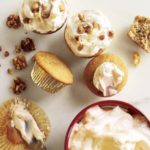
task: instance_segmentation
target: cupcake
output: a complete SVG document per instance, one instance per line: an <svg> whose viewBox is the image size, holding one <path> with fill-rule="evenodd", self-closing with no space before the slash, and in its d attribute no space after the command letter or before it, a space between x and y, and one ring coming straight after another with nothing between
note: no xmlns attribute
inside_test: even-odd
<svg viewBox="0 0 150 150"><path fill-rule="evenodd" d="M72 17L68 19L67 26L65 32L65 40L69 48L75 55L79 57L90 58L95 56L104 51L110 44L114 35L111 24L110 23L108 19L101 13L97 11L91 10L84 10L86 11L82 11L76 14Z"/></svg>
<svg viewBox="0 0 150 150"><path fill-rule="evenodd" d="M130 104L119 101L105 101L101 102L98 102L91 105L82 110L75 118L72 122L69 128L66 136L65 149L66 150L122 150L150 150L150 123L148 119L138 110L132 106Z"/></svg>
<svg viewBox="0 0 150 150"><path fill-rule="evenodd" d="M51 53L47 52L38 52L35 56L35 64L31 73L32 80L37 84L37 86L50 93L54 93L58 91L63 88L63 87L67 85L71 85L73 82L73 75L71 71L67 65L59 58L55 55Z"/></svg>
<svg viewBox="0 0 150 150"><path fill-rule="evenodd" d="M25 30L30 31L36 32L42 34L50 34L55 32L61 28L64 24L66 20L68 12L68 9L66 0L24 0L22 7L20 11L20 19L25 29Z"/></svg>
<svg viewBox="0 0 150 150"><path fill-rule="evenodd" d="M34 103L30 101L22 99L13 99L7 101L0 106L0 149L3 150L30 150L29 145L34 141L40 141L40 146L44 145L48 137L50 130L50 124L48 119L46 115L40 107L39 107Z"/></svg>
<svg viewBox="0 0 150 150"><path fill-rule="evenodd" d="M122 90L125 85L127 81L128 75L128 71L126 65L122 59L118 56L113 54L105 53L103 54L98 56L91 60L88 64L84 72L84 75L85 81L89 89L94 93L99 96L106 97L112 96L118 93Z"/></svg>

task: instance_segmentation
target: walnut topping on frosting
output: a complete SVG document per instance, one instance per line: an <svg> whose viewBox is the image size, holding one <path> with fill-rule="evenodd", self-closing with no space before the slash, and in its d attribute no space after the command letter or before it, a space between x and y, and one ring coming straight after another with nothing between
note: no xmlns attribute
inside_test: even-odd
<svg viewBox="0 0 150 150"><path fill-rule="evenodd" d="M112 38L114 37L114 33L111 31L109 31L108 34L109 37Z"/></svg>
<svg viewBox="0 0 150 150"><path fill-rule="evenodd" d="M34 2L32 5L32 11L33 13L38 12L39 12L40 8L40 2Z"/></svg>
<svg viewBox="0 0 150 150"><path fill-rule="evenodd" d="M65 9L64 5L59 5L59 9L61 12L65 10Z"/></svg>
<svg viewBox="0 0 150 150"><path fill-rule="evenodd" d="M100 29L100 24L95 21L93 23L93 27L99 29Z"/></svg>
<svg viewBox="0 0 150 150"><path fill-rule="evenodd" d="M105 36L104 35L100 35L99 38L100 40L104 40L105 38Z"/></svg>
<svg viewBox="0 0 150 150"><path fill-rule="evenodd" d="M78 17L81 22L84 22L85 20L85 16L81 14L78 14Z"/></svg>
<svg viewBox="0 0 150 150"><path fill-rule="evenodd" d="M84 47L83 43L82 45L81 43L78 47L78 50L81 51Z"/></svg>
<svg viewBox="0 0 150 150"><path fill-rule="evenodd" d="M25 17L23 20L24 23L27 24L31 23L32 21L32 19Z"/></svg>

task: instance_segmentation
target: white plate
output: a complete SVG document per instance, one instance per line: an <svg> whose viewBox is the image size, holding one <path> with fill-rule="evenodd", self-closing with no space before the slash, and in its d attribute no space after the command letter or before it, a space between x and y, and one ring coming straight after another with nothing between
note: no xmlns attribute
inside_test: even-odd
<svg viewBox="0 0 150 150"><path fill-rule="evenodd" d="M86 87L83 81L82 76L83 71L86 65L89 60L85 59L76 58L68 49L64 42L63 36L64 32L64 28L58 32L52 35L44 35L44 36L32 33L26 35L24 30L20 29L15 31L7 28L5 24L7 16L13 13L17 12L21 4L22 0L6 0L0 2L0 45L6 50L10 51L11 55L7 58L3 58L3 52L0 53L0 63L2 66L0 69L0 103L15 96L8 90L13 77L9 76L7 73L7 69L11 67L11 59L14 55L14 46L22 39L28 36L34 39L38 50L47 50L53 52L57 54L61 57L69 64L73 71L75 78L75 82L73 86L67 87L55 94L51 95L43 91L37 87L33 84L30 77L30 73L32 66L31 57L35 54L33 53L27 54L28 59L30 64L27 70L15 73L14 77L19 74L25 79L28 85L27 91L21 95L25 97L33 100L37 102L45 111L48 115L51 121L52 125L52 132L49 139L47 143L48 149L55 150L64 150L64 141L66 132L69 125L71 121L78 112L84 107L94 102L99 100L103 100L103 98L100 98L91 93ZM150 117L150 71L150 56L135 45L127 36L127 32L135 16L138 15L150 16L149 6L150 2L149 0L81 0L70 0L70 15L80 10L87 9L97 9L102 11L111 21L115 31L115 38L113 42L108 51L115 53L123 57L126 61L128 65L129 69L129 80L127 85L121 93L109 99L115 99L122 100L134 103L146 114ZM139 50L142 57L142 61L139 67L135 68L132 64L131 54L135 50Z"/></svg>

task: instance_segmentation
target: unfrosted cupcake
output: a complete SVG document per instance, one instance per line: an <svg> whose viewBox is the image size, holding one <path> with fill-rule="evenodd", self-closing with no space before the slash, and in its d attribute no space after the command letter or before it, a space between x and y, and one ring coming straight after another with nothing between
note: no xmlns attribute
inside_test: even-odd
<svg viewBox="0 0 150 150"><path fill-rule="evenodd" d="M103 14L98 11L90 10L86 10L78 13L68 19L67 26L65 32L65 40L67 44L70 49L76 56L88 58L95 56L104 51L110 44L114 35L112 28L112 27L109 21Z"/></svg>
<svg viewBox="0 0 150 150"><path fill-rule="evenodd" d="M34 140L40 141L40 146L44 145L46 140L47 140L50 130L50 124L48 119L46 115L40 107L39 107L34 103L30 101L23 99L13 99L7 101L0 106L0 149L3 150L31 150L28 145L30 145L33 141Z"/></svg>
<svg viewBox="0 0 150 150"><path fill-rule="evenodd" d="M68 10L68 8L66 0L24 0L20 12L20 17L21 21L24 26L25 30L29 31L33 31L42 34L49 34L55 32L61 28L64 24L67 18Z"/></svg>
<svg viewBox="0 0 150 150"><path fill-rule="evenodd" d="M127 82L128 75L128 71L126 65L122 59L118 56L113 54L106 53L101 55L100 55L95 58L89 62L84 72L84 78L89 89L94 93L99 96L106 97L112 96L120 92L126 84Z"/></svg>
<svg viewBox="0 0 150 150"><path fill-rule="evenodd" d="M73 82L73 75L69 67L57 56L56 55L49 52L38 52L35 56L35 64L31 73L32 80L37 84L37 86L41 88L50 93L54 93L58 91L63 88L63 87L67 85L71 85Z"/></svg>

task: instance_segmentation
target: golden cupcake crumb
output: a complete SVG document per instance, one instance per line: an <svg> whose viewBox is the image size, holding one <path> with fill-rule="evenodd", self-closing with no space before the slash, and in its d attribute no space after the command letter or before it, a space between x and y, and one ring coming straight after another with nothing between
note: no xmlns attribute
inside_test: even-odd
<svg viewBox="0 0 150 150"><path fill-rule="evenodd" d="M134 65L137 66L139 65L141 61L141 57L139 53L137 52L133 52L132 57Z"/></svg>

